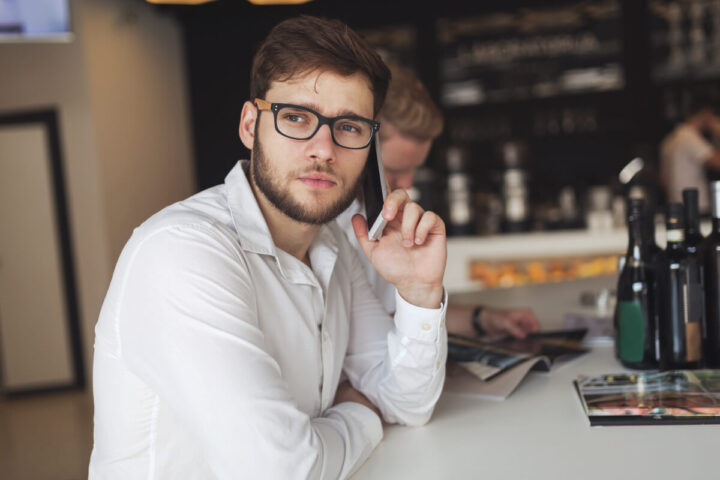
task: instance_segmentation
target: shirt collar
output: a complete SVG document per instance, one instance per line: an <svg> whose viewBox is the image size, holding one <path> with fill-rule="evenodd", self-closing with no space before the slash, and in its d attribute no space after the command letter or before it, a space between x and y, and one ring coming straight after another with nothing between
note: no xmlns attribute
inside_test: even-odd
<svg viewBox="0 0 720 480"><path fill-rule="evenodd" d="M254 195L246 174L246 170L249 166L249 162L245 159L237 162L225 178L225 182L228 198L228 205L240 243L243 249L256 253L276 256L274 243L267 224Z"/></svg>
<svg viewBox="0 0 720 480"><path fill-rule="evenodd" d="M365 209L363 204L356 198L353 201L351 205L336 218L336 221L340 227L344 232L353 232L352 223L352 217L356 214L361 214L365 217Z"/></svg>
<svg viewBox="0 0 720 480"><path fill-rule="evenodd" d="M281 271L289 280L299 283L308 283L315 284L316 280L305 264L285 252L281 254L275 245L265 219L258 204L247 177L249 165L249 161L240 159L226 177L225 182L228 199L228 205L240 244L243 249L258 254L270 255L275 257ZM326 289L338 254L339 248L337 233L327 225L323 225L310 246L309 253L314 272L318 276L322 286Z"/></svg>

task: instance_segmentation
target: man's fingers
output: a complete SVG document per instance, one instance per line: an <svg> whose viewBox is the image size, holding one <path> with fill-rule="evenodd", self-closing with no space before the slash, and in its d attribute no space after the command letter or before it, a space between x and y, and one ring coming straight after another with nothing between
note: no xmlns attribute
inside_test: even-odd
<svg viewBox="0 0 720 480"><path fill-rule="evenodd" d="M517 338L522 339L526 338L527 334L523 329L511 322L508 322L506 325L507 331L513 336Z"/></svg>
<svg viewBox="0 0 720 480"><path fill-rule="evenodd" d="M407 192L403 189L398 189L391 192L387 197L384 203L382 214L383 218L388 221L392 221L397 216L398 212L402 211L406 203L410 202Z"/></svg>
<svg viewBox="0 0 720 480"><path fill-rule="evenodd" d="M528 309L523 309L518 311L518 319L521 325L526 332L533 332L539 330L539 322L536 316L532 310Z"/></svg>
<svg viewBox="0 0 720 480"><path fill-rule="evenodd" d="M415 236L414 240L415 244L420 245L424 243L430 234L444 234L445 232L444 222L433 212L427 211L423 213L415 231Z"/></svg>
<svg viewBox="0 0 720 480"><path fill-rule="evenodd" d="M403 241L403 246L410 247L415 244L416 232L416 228L421 217L424 211L417 203L409 202L404 207L402 218L401 233Z"/></svg>
<svg viewBox="0 0 720 480"><path fill-rule="evenodd" d="M512 311L505 313L501 313L496 319L496 328L501 331L507 333L516 338L523 339L528 335L522 324L522 318L514 315Z"/></svg>

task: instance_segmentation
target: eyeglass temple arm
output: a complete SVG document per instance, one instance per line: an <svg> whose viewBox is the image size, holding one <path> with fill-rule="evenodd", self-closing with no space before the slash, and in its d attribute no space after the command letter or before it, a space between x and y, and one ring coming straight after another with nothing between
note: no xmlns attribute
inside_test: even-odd
<svg viewBox="0 0 720 480"><path fill-rule="evenodd" d="M259 110L271 110L271 102L262 99L256 98L254 101L255 105L257 106Z"/></svg>

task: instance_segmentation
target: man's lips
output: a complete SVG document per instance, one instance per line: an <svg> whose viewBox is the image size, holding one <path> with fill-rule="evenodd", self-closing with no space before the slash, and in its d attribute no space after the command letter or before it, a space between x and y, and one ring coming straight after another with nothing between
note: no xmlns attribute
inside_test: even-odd
<svg viewBox="0 0 720 480"><path fill-rule="evenodd" d="M300 181L309 186L314 188L327 189L332 187L336 185L336 182L330 176L320 173L313 173L305 175L298 177Z"/></svg>

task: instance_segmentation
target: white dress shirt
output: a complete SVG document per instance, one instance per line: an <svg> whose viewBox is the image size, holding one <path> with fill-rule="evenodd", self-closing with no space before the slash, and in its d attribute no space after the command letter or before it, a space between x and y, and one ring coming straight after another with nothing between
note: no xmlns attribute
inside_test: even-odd
<svg viewBox="0 0 720 480"><path fill-rule="evenodd" d="M162 210L137 228L120 256L96 328L94 365L95 441L89 469L90 479L237 479L345 478L362 464L382 438L381 420L368 408L357 403L332 404L340 380L345 377L381 411L385 420L414 426L426 423L442 390L446 354L445 299L440 309L426 309L410 305L397 295L395 320L388 316L368 286L360 259L334 221L322 227L309 251L312 269L275 246L244 172L247 162L238 162L224 183Z"/></svg>
<svg viewBox="0 0 720 480"><path fill-rule="evenodd" d="M711 154L713 149L711 144L705 140L697 129L687 124L681 124L663 140L660 151L661 161L661 177L666 185L669 202L682 202L682 190L686 188L698 188L699 206L701 211L707 211L710 204L708 181L705 171L705 164Z"/></svg>
<svg viewBox="0 0 720 480"><path fill-rule="evenodd" d="M387 312L393 314L396 309L395 299L396 295L396 290L394 286L381 277L367 258L362 250L353 229L351 219L356 214L360 214L366 217L365 207L357 198L349 207L336 218L336 221L352 246L354 247L362 263L370 287L382 304Z"/></svg>

